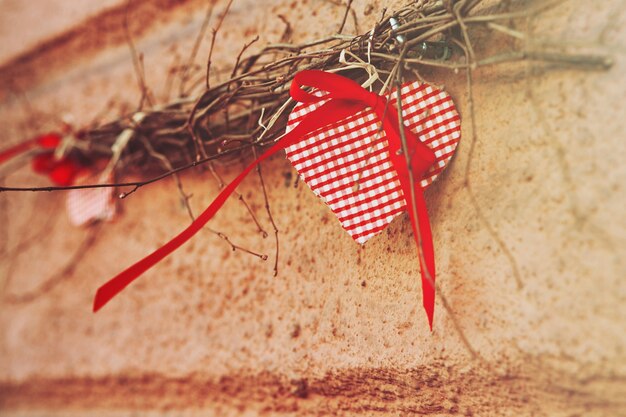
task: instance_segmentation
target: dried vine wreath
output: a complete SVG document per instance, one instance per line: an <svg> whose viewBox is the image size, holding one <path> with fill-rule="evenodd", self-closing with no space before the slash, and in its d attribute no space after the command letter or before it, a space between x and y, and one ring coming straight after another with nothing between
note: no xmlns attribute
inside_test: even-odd
<svg viewBox="0 0 626 417"><path fill-rule="evenodd" d="M140 187L193 167L218 159L233 158L245 150L263 147L274 142L282 133L286 122L285 111L289 105L288 90L294 75L303 69L342 70L342 75L356 79L363 77L363 62L380 74L387 75L382 92L405 80L407 71L412 77L419 77L419 67L426 66L447 68L456 72L509 62L531 60L557 63L590 68L608 68L612 63L608 57L600 55L577 55L525 49L506 51L494 56L479 57L475 54L470 35L470 26L479 26L520 39L525 38L521 32L500 23L535 15L561 1L546 2L537 8L496 14L468 16L482 0L445 1L434 0L412 2L379 21L370 32L358 36L336 35L303 44L273 44L250 56L242 57L252 43L245 45L239 54L229 79L216 85L210 85L211 53L204 81L206 87L199 97L187 97L185 82L181 83L180 98L167 105L140 110L128 116L92 129L80 130L60 144L62 155L77 159L86 164L103 159L114 161L113 170L119 176L130 172L156 176L143 181L59 187L43 187L35 189L48 191L72 188L111 187L133 187L125 196ZM0 187L0 191L35 190L31 188ZM141 109L149 98L144 84ZM350 62L351 58L343 59L347 54L360 61Z"/></svg>
<svg viewBox="0 0 626 417"><path fill-rule="evenodd" d="M246 51L255 40L245 45L238 55L229 79L216 85L210 85L211 58L217 32L231 4L231 0L214 31L205 75L201 81L205 90L197 97L189 97L188 92L198 86L197 81L187 88L189 65L182 74L179 98L168 105L143 109L151 100L142 75L142 64L129 37L142 94L140 110L126 117L98 127L80 131L58 143L48 139L39 144L48 150L45 159L38 155L40 168L44 171L50 162L50 149L54 149L56 157L89 166L103 160L108 161L107 170L114 179L129 173L138 173L149 179L132 182L118 182L50 187L0 187L0 191L47 191L83 188L119 187L128 190L119 194L122 199L143 186L205 163L212 169L211 161L240 157L246 150L253 153L274 143L283 133L290 104L289 86L296 74L304 70L342 71L342 75L361 81L364 71L383 82L381 94L401 85L409 75L420 78L418 69L423 66L446 68L455 72L466 70L470 100L469 112L473 112L471 97L471 74L473 69L508 62L532 60L588 68L608 68L612 63L609 57L600 55L581 55L529 49L526 44L524 34L502 23L529 18L561 2L557 1L546 2L539 7L488 14L471 14L482 0L436 0L411 2L388 16L384 14L372 30L359 36L335 35L319 40L297 45L282 43L267 46L257 53L244 57ZM474 25L514 38L517 48L491 56L479 57L475 52L470 34ZM212 10L211 5L189 62L195 58ZM4 152L5 157L30 146L23 144ZM339 32L343 29L352 4L349 0ZM278 254L278 231L270 215L275 233ZM177 180L179 190L187 203L188 198ZM265 185L261 182L266 200Z"/></svg>

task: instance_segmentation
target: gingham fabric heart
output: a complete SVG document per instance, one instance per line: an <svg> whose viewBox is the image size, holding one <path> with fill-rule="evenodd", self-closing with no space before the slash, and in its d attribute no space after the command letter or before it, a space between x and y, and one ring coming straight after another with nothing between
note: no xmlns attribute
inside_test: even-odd
<svg viewBox="0 0 626 417"><path fill-rule="evenodd" d="M287 157L307 184L330 208L338 218L343 228L359 243L363 243L383 230L394 218L405 210L406 202L396 172L392 166L387 147L385 132L379 128L378 119L373 110L367 109L336 123L308 134L303 141L286 148ZM421 139L436 155L436 161L420 182L424 189L433 182L452 158L460 138L460 118L451 98L447 93L428 84L413 82L403 86L401 90L402 113L405 125ZM321 106L325 100L310 104L298 103L289 116L287 131L293 129L305 115ZM389 107L389 111L396 111L395 91L388 96L393 107Z"/></svg>

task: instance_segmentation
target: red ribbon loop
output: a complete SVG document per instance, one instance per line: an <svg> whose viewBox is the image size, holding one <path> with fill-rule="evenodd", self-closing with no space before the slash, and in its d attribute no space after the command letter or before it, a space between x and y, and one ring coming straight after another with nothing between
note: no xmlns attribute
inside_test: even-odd
<svg viewBox="0 0 626 417"><path fill-rule="evenodd" d="M338 122L368 107L372 108L382 123L386 136L390 158L396 170L406 202L418 251L422 280L423 302L431 330L434 312L435 274L434 252L428 214L420 182L426 172L435 160L435 154L407 128L403 126L409 158L409 165L403 150L402 137L396 109L389 105L386 98L366 90L354 81L339 75L315 70L305 70L296 74L291 85L290 94L294 100L306 103L329 100L321 106L307 115L294 129L287 133L222 190L215 200L198 217L194 222L170 241L149 255L120 273L98 289L94 301L93 310L97 311L143 273L179 247L193 236L213 217L244 178L261 162L277 152L299 142L307 135L332 123ZM302 89L304 85L329 93L322 97L313 94Z"/></svg>

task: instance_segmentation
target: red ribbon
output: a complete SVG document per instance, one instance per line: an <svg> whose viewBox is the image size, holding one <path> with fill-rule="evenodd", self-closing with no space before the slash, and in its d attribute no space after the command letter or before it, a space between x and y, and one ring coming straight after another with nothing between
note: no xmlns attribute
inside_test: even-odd
<svg viewBox="0 0 626 417"><path fill-rule="evenodd" d="M222 190L215 200L184 230L164 245L149 255L120 273L99 288L95 296L93 310L97 311L143 273L174 251L198 232L217 212L242 181L258 164L272 155L302 140L307 134L348 117L370 107L380 119L387 138L390 158L396 171L405 197L419 256L422 280L423 302L431 330L434 312L435 278L434 252L428 214L420 182L426 172L435 160L435 154L407 128L403 126L409 155L409 165L403 152L397 112L388 102L386 98L366 90L357 83L340 75L314 70L305 70L296 74L292 83L290 92L293 99L305 103L311 103L323 100L329 100L307 116L293 129L287 133ZM327 96L319 97L303 90L303 85L328 92ZM411 189L411 174L413 185Z"/></svg>
<svg viewBox="0 0 626 417"><path fill-rule="evenodd" d="M80 164L66 157L56 159L54 155L54 149L62 142L62 137L56 133L50 133L41 135L0 152L0 164L20 154L31 150L40 148L43 152L33 157L31 162L32 168L37 173L45 175L55 184L61 186L66 186L71 185L78 174L83 168Z"/></svg>
<svg viewBox="0 0 626 417"><path fill-rule="evenodd" d="M54 149L61 143L61 136L55 133L49 133L31 139L4 150L0 154L0 164L20 154L39 147L46 149Z"/></svg>

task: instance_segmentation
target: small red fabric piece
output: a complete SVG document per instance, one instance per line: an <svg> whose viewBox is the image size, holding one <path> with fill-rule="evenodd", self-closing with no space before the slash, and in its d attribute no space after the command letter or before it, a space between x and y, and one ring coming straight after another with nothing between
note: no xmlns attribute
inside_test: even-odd
<svg viewBox="0 0 626 417"><path fill-rule="evenodd" d="M56 185L61 186L68 186L73 184L75 177L84 169L81 165L68 158L63 158L56 160L53 152L48 151L33 157L31 164L33 171L46 176Z"/></svg>
<svg viewBox="0 0 626 417"><path fill-rule="evenodd" d="M34 138L10 148L0 153L0 163L1 163L22 153L39 148L47 150L34 156L31 161L31 168L37 173L48 176L51 181L56 185L61 186L68 186L72 184L77 175L83 168L81 164L69 158L65 157L57 160L54 155L54 151L60 144L62 140L61 134L53 133L48 133Z"/></svg>
<svg viewBox="0 0 626 417"><path fill-rule="evenodd" d="M73 184L75 178L82 168L77 164L67 158L63 158L55 163L54 167L49 171L48 175L51 181L55 184L61 186L68 186Z"/></svg>
<svg viewBox="0 0 626 417"><path fill-rule="evenodd" d="M51 149L55 149L61 143L62 139L60 135L56 133L49 133L36 137L37 141L40 146L44 148Z"/></svg>
<svg viewBox="0 0 626 417"><path fill-rule="evenodd" d="M41 174L48 174L54 166L54 156L53 152L47 152L36 155L32 158L31 162L31 166L34 172Z"/></svg>
<svg viewBox="0 0 626 417"><path fill-rule="evenodd" d="M4 150L0 152L0 164L27 151L37 148L37 146L48 149L54 149L60 144L62 137L56 133L50 133L41 135Z"/></svg>

